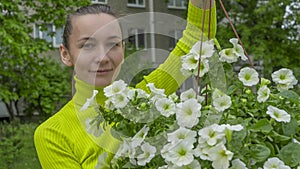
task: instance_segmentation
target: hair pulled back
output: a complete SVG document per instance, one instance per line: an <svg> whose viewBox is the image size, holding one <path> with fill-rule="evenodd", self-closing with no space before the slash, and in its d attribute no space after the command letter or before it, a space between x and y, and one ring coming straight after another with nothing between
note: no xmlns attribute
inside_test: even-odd
<svg viewBox="0 0 300 169"><path fill-rule="evenodd" d="M72 13L67 16L66 22L63 33L63 40L62 44L68 49L69 49L69 37L72 31L72 19L77 16L81 16L91 14L99 14L103 13L111 15L115 17L117 17L116 13L112 11L110 6L102 4L93 4L91 5L85 6L78 9L73 13Z"/></svg>

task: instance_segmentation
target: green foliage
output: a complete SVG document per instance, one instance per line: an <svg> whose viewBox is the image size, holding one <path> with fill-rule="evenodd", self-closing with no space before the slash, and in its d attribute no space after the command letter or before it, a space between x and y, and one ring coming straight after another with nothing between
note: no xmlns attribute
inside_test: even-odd
<svg viewBox="0 0 300 169"><path fill-rule="evenodd" d="M288 0L284 1L274 0L265 1L255 0L235 0L233 1L223 1L225 7L236 29L242 40L249 55L253 56L255 61L262 60L263 62L263 73L266 77L272 72L282 67L293 69L299 80L300 74L299 65L300 59L299 22L300 16L299 11L299 1L295 0ZM235 36L220 6L219 1L217 1L217 9L219 25L218 26L217 37L221 45L222 44L228 44L227 40ZM286 9L289 5L289 14L286 13Z"/></svg>
<svg viewBox="0 0 300 169"><path fill-rule="evenodd" d="M56 94L60 91L62 96L66 93L61 91L66 89L62 86L66 84L64 75L60 75L62 69L55 69L59 66L52 61L48 61L50 56L45 56L45 53L53 49L52 44L40 39L35 39L32 37L33 33L33 25L35 24L45 29L47 24L53 23L58 27L62 27L67 14L76 7L88 4L91 2L87 0L81 1L73 1L69 0L61 2L52 0L26 1L17 0L13 2L9 0L3 0L0 4L0 10L2 13L0 16L0 68L0 99L8 105L8 110L10 110L11 118L14 116L11 110L16 109L15 105L22 99L28 97L27 102L30 105L36 106L37 105L42 106L39 110L45 111L46 114L54 110L52 103L56 101L60 96ZM47 98L51 100L46 100L46 98L40 98L43 100L35 100L40 97L47 97L51 96L50 93L54 93L53 98ZM52 77L57 76L53 82L52 79L47 79L47 77ZM41 94L40 91L47 92L47 94ZM63 78L59 81L58 81L59 77ZM61 83L61 85L55 84L56 83Z"/></svg>
<svg viewBox="0 0 300 169"><path fill-rule="evenodd" d="M54 60L45 58L39 58L39 62L40 68L34 74L31 78L31 82L30 86L22 86L22 91L25 91L22 94L25 98L26 105L24 105L25 110L25 114L31 116L33 112L37 111L44 115L48 116L54 113L64 104L70 99L71 93L71 81L72 75L71 70L67 67L63 67Z"/></svg>
<svg viewBox="0 0 300 169"><path fill-rule="evenodd" d="M240 124L244 126L246 133L239 133L233 137L233 140L238 140L238 142L233 141L228 144L229 149L239 158L247 164L250 168L259 165L268 158L273 157L279 157L287 165L295 167L299 164L298 152L299 144L293 143L293 139L299 140L300 137L299 132L299 125L298 121L300 117L298 112L300 111L299 106L299 95L291 90L287 90L279 92L273 87L270 88L272 93L267 101L263 103L258 103L257 100L256 92L259 88L242 87L241 82L232 80L229 89L237 89L230 92L227 92L233 100L232 105L228 110L224 111L221 121L221 123ZM288 123L283 123L277 122L266 114L267 108L266 110L267 105L272 105L286 110L291 116L291 121ZM245 137L241 139L239 138L240 134L245 134Z"/></svg>

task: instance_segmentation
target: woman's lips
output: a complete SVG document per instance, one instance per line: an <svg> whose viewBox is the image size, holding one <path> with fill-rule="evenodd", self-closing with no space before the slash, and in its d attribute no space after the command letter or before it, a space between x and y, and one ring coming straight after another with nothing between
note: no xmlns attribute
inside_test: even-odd
<svg viewBox="0 0 300 169"><path fill-rule="evenodd" d="M89 72L96 73L98 75L103 75L107 74L112 71L113 71L112 67L111 69L102 69L91 71Z"/></svg>

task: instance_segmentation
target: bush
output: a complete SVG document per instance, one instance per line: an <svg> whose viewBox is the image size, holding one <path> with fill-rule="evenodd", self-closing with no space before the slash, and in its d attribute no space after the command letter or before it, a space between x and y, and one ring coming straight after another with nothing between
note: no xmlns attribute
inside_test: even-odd
<svg viewBox="0 0 300 169"><path fill-rule="evenodd" d="M26 123L22 124L19 120L15 120L10 122L0 122L0 169L12 169L16 168L20 169L24 168L29 169L27 168L37 169L41 168L37 156L34 146L33 139L33 134L37 124L33 123Z"/></svg>

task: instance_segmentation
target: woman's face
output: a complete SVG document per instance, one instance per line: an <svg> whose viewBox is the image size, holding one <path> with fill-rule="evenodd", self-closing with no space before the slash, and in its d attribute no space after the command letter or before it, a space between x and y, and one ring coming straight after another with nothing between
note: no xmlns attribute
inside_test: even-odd
<svg viewBox="0 0 300 169"><path fill-rule="evenodd" d="M95 86L100 87L104 87L108 85L115 79L119 72L122 63L124 59L124 46L122 42L122 38L121 31L120 27L116 18L108 14L103 13L101 14L90 14L81 16L77 16L72 19L72 31L69 37L69 50L62 46L60 48L62 59L65 64L69 66L74 66L74 68L77 78ZM65 59L69 59L69 61Z"/></svg>

